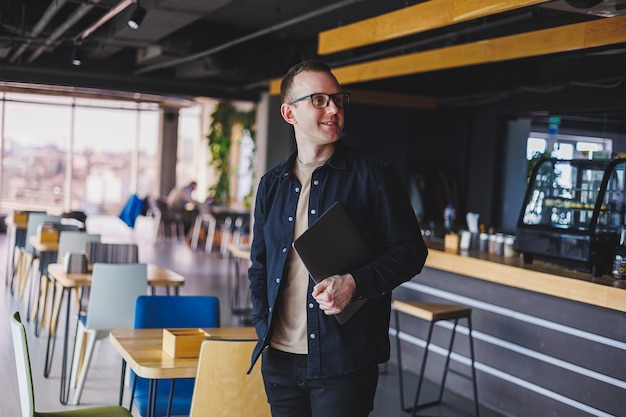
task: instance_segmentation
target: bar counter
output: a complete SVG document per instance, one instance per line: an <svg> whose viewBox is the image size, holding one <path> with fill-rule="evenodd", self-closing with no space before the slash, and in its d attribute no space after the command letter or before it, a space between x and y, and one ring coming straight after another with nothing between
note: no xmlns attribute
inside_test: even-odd
<svg viewBox="0 0 626 417"><path fill-rule="evenodd" d="M510 257L498 256L474 250L464 251L458 254L441 250L442 245L429 242L429 255L426 262L427 267L454 273L513 287L615 310L626 312L626 280L618 280L608 276L595 277L590 274L572 270L556 264L536 260L531 264L525 264L520 256Z"/></svg>
<svg viewBox="0 0 626 417"><path fill-rule="evenodd" d="M428 240L429 254L423 271L393 291L394 300L461 304L472 308L472 317L479 399L481 405L496 409L502 414L518 416L545 416L560 415L572 417L602 416L624 416L623 396L626 387L626 281L574 271L558 264L535 260L532 264L524 264L520 256L506 257L475 251L461 253L445 252L443 242ZM401 313L400 336L404 368L417 373L428 332L427 322ZM460 334L455 338L451 367L455 372L448 377L447 388L467 399L470 410L472 394L469 363L468 329L460 322ZM433 382L440 379L452 323L443 321L436 324L425 377ZM392 352L396 352L395 337L391 337ZM392 319L390 335L395 336L395 325ZM396 362L396 355L392 354L391 361Z"/></svg>

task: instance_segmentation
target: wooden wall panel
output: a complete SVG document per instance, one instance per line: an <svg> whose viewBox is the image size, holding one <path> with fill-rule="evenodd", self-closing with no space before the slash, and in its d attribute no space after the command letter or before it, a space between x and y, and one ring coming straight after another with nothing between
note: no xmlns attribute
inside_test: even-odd
<svg viewBox="0 0 626 417"><path fill-rule="evenodd" d="M410 54L341 67L332 70L343 85L444 69L544 55L626 42L626 15L609 18L498 38Z"/></svg>
<svg viewBox="0 0 626 417"><path fill-rule="evenodd" d="M321 55L333 53L353 48L398 38L466 21L546 2L546 0L431 0L416 5L320 33L318 37L318 53Z"/></svg>

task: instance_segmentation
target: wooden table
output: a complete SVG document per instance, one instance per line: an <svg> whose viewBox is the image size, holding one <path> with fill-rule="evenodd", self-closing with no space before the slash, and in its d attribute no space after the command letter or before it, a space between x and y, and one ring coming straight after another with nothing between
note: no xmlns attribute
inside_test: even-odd
<svg viewBox="0 0 626 417"><path fill-rule="evenodd" d="M110 331L109 339L114 347L123 358L119 405L122 405L122 396L124 385L126 364L140 377L148 379L151 385L149 391L156 396L156 387L152 385L160 379L195 378L198 364L198 357L188 358L175 358L164 352L162 348L163 334L163 329L122 329ZM223 328L210 328L202 329L209 334L209 338L247 340L257 340L255 329L251 327L225 327ZM149 417L153 411L156 398L150 398L150 403L153 407L148 412Z"/></svg>
<svg viewBox="0 0 626 417"><path fill-rule="evenodd" d="M69 335L70 297L72 289L80 290L90 286L92 276L90 272L84 273L66 273L62 264L54 263L48 265L48 276L56 282L53 298L54 302L53 309L50 319L46 355L44 369L44 376L48 377L50 372L54 350L56 329L61 306L64 296L66 300L66 312L61 377L61 384L60 402L65 405L68 401L69 393L69 378L67 378L68 346ZM148 284L154 293L154 287L160 286L173 287L177 295L179 289L184 283L184 277L168 269L148 263L147 268Z"/></svg>

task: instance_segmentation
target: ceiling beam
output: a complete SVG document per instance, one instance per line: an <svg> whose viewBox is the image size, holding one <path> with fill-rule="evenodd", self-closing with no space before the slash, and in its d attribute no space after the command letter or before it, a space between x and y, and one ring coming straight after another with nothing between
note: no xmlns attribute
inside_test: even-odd
<svg viewBox="0 0 626 417"><path fill-rule="evenodd" d="M591 48L622 43L626 43L626 15L602 19L487 40L404 55L335 68L333 72L342 86L357 83L409 75L427 72L473 65L497 62ZM280 80L273 80L270 84L270 94L280 94Z"/></svg>
<svg viewBox="0 0 626 417"><path fill-rule="evenodd" d="M547 2L549 0L431 0L416 5L337 28L321 32L318 36L318 54L323 55L390 40L487 16Z"/></svg>

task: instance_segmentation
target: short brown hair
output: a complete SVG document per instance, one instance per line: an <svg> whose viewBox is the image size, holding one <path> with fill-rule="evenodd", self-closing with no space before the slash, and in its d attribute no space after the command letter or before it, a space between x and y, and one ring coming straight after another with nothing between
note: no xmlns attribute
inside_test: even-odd
<svg viewBox="0 0 626 417"><path fill-rule="evenodd" d="M315 72L326 72L337 81L329 66L325 62L318 60L308 60L299 63L291 67L282 79L280 88L281 96L281 102L286 103L292 99L290 96L293 84L293 80L295 76L302 72L308 71Z"/></svg>

